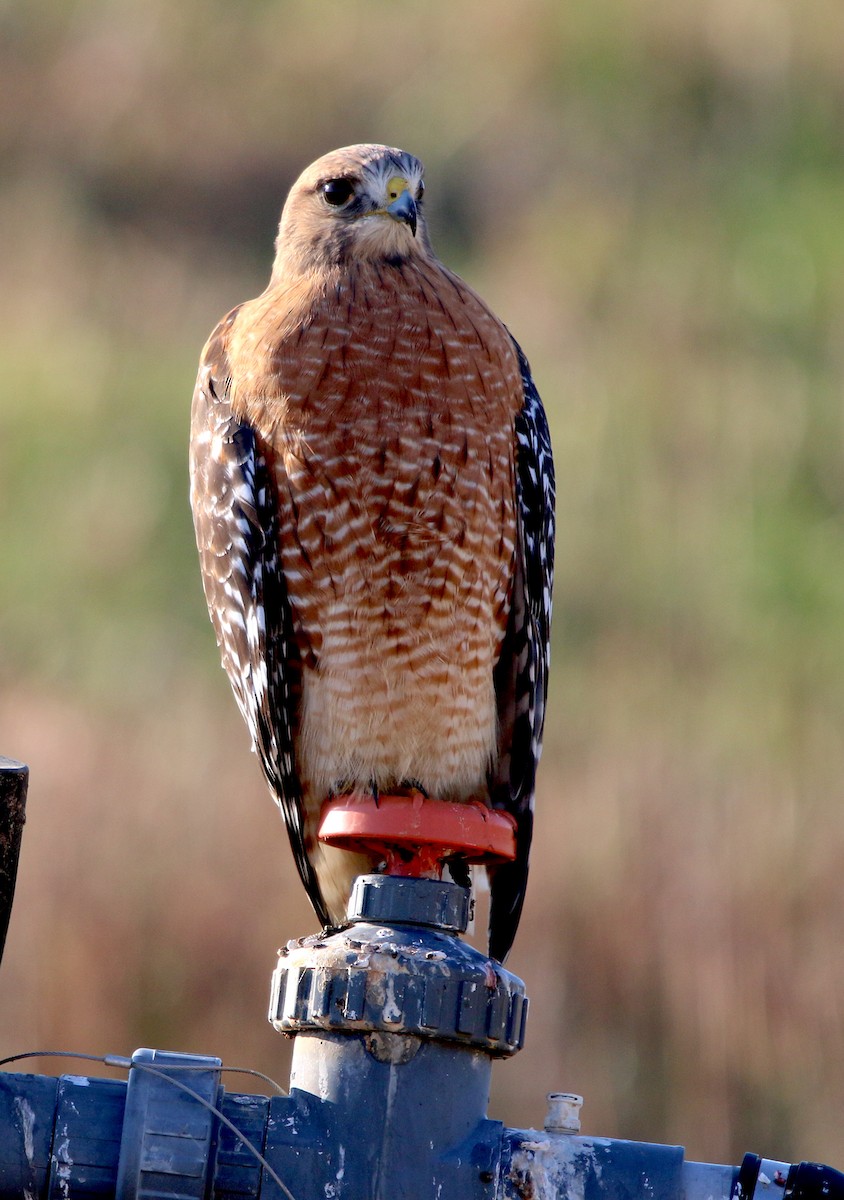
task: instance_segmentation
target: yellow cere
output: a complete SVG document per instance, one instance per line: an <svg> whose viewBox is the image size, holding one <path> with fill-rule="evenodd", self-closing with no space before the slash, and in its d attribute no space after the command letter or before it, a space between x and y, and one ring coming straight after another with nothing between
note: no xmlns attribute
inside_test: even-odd
<svg viewBox="0 0 844 1200"><path fill-rule="evenodd" d="M387 189L388 202L391 203L399 198L405 191L409 190L409 186L408 181L403 177L399 176L395 176L390 179Z"/></svg>

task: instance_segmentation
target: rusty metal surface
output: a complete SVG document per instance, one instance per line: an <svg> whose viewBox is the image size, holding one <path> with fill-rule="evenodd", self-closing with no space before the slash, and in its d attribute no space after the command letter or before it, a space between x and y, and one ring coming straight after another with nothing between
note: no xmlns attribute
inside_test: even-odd
<svg viewBox="0 0 844 1200"><path fill-rule="evenodd" d="M501 1170L500 1200L677 1200L686 1195L683 1176L684 1156L682 1147L667 1146L609 1139L513 1130L506 1130Z"/></svg>

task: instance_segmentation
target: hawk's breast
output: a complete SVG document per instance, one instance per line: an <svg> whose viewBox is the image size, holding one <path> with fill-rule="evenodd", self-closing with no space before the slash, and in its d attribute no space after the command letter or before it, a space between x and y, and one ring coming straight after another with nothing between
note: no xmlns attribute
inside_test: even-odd
<svg viewBox="0 0 844 1200"><path fill-rule="evenodd" d="M278 490L282 566L304 663L298 755L303 776L315 790L376 780L382 789L413 778L440 799L482 794L497 740L493 671L506 625L515 541L514 480L514 419L523 399L516 355L506 330L467 287L439 267L361 268L311 300L298 323L275 339L271 308L259 334L266 356L269 424L261 432L271 447Z"/></svg>

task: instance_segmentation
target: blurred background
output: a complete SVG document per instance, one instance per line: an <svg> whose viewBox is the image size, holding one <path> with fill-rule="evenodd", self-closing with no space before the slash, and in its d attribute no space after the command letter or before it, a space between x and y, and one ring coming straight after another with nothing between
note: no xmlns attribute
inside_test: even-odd
<svg viewBox="0 0 844 1200"><path fill-rule="evenodd" d="M187 497L187 426L198 352L218 317L266 285L280 204L298 171L326 150L359 140L401 144L426 162L428 215L437 251L491 302L527 351L548 410L557 458L559 536L552 681L531 889L510 967L526 980L533 1003L526 1050L496 1068L491 1114L515 1125L541 1124L547 1090L583 1092L585 1132L685 1144L690 1158L735 1162L744 1151L844 1165L844 495L842 408L844 281L844 9L837 0L363 0L72 2L0 2L0 323L0 752L29 762L32 778L17 897L0 979L0 1055L37 1047L125 1053L140 1045L209 1053L286 1078L289 1048L264 1019L275 947L315 926L219 662L201 591Z"/></svg>

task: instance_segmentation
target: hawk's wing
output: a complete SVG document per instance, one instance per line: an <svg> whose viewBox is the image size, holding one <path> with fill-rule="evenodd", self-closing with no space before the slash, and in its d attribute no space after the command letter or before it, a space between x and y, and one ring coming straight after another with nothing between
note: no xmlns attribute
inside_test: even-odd
<svg viewBox="0 0 844 1200"><path fill-rule="evenodd" d="M286 587L279 560L279 536L275 486L268 450L251 426L234 415L229 399L231 382L224 340L237 310L227 316L208 341L201 363L192 406L191 455L191 502L206 598L224 666L271 791L284 816L297 868L319 919L328 925L328 914L305 846L304 817L293 747L297 716L300 669Z"/></svg>
<svg viewBox="0 0 844 1200"><path fill-rule="evenodd" d="M510 812L516 820L516 860L491 870L490 955L502 962L512 945L524 901L533 823L533 806L536 770L540 758L548 680L554 549L554 513L555 483L550 436L544 409L522 350L517 346L524 390L524 404L516 419L516 510L517 536L515 570L507 631L495 675L499 720L499 763L490 787L494 806Z"/></svg>

